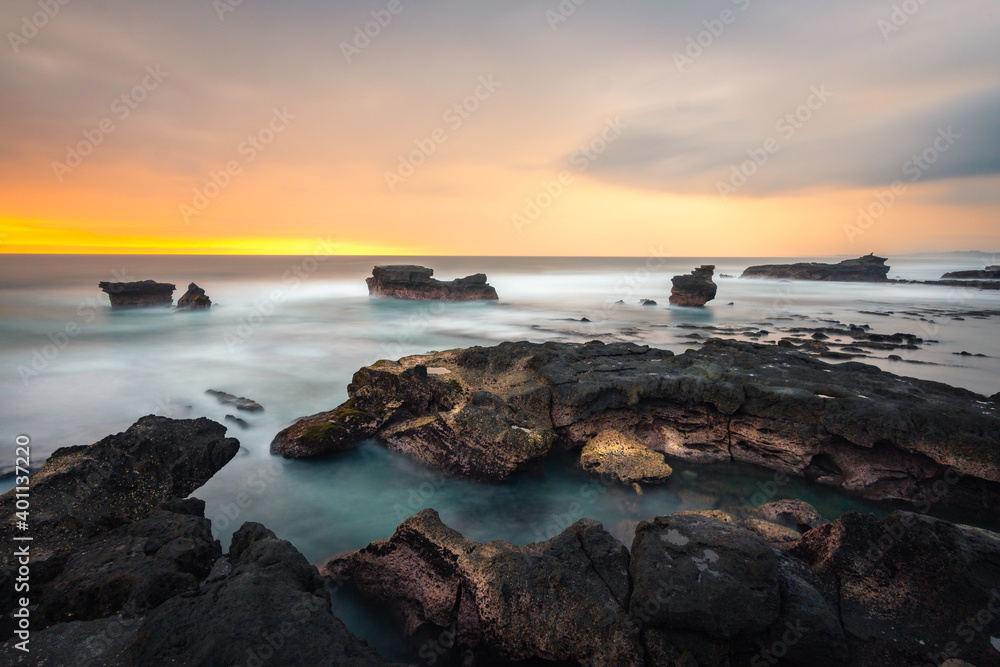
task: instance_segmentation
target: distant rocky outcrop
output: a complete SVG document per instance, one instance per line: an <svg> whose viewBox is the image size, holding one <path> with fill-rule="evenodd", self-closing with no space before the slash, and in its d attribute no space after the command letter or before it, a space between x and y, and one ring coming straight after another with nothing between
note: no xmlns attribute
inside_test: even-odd
<svg viewBox="0 0 1000 667"><path fill-rule="evenodd" d="M741 278L767 278L818 281L873 282L886 282L890 267L886 265L887 259L870 255L854 259L846 260L836 264L814 263L803 263L780 265L763 265L750 267L744 271Z"/></svg>
<svg viewBox="0 0 1000 667"><path fill-rule="evenodd" d="M113 308L126 308L171 306L173 302L173 293L176 289L175 285L167 283L161 283L151 280L135 282L99 282L99 288L108 294Z"/></svg>
<svg viewBox="0 0 1000 667"><path fill-rule="evenodd" d="M189 284L187 292L178 300L177 308L184 310L202 310L211 308L212 302L204 290L193 282Z"/></svg>
<svg viewBox="0 0 1000 667"><path fill-rule="evenodd" d="M695 463L742 461L835 486L867 498L904 500L919 504L932 497L936 502L985 513L1000 505L1000 412L996 403L968 390L888 373L873 366L853 362L831 365L795 349L709 338L702 348L675 355L670 351L629 344L504 343L494 347L462 349L381 362L357 371L348 389L349 400L335 410L305 418L278 434L271 443L271 453L298 458L342 452L371 437L447 474L497 482L555 452L581 449L603 431L614 430L655 452ZM933 490L944 484L949 492L943 495Z"/></svg>
<svg viewBox="0 0 1000 667"><path fill-rule="evenodd" d="M712 279L714 274L715 265L704 265L694 270L690 275L677 276L672 279L673 289L669 300L672 305L684 307L702 307L709 301L713 300L716 296L718 288Z"/></svg>
<svg viewBox="0 0 1000 667"><path fill-rule="evenodd" d="M432 278L433 270L426 267L411 265L374 266L373 276L366 280L371 296L396 299L423 301L495 301L499 298L495 289L487 283L486 274L478 274L450 281L442 281Z"/></svg>
<svg viewBox="0 0 1000 667"><path fill-rule="evenodd" d="M942 280L951 279L971 279L994 280L1000 280L1000 265L987 266L984 270L972 270L952 272L947 273L942 276Z"/></svg>
<svg viewBox="0 0 1000 667"><path fill-rule="evenodd" d="M30 532L31 542L14 541L14 522L0 522L0 541L11 547L0 557L0 642L0 664L45 667L100 665L108 667L187 665L302 665L367 667L390 665L350 631L331 613L330 595L316 571L295 548L258 524L246 523L233 537L229 555L224 556L200 500L187 497L237 454L239 442L225 437L226 427L206 419L176 420L153 416L141 419L127 430L91 446L59 448L30 480ZM11 614L21 609L21 597L30 601L30 653L15 646L25 639ZM15 577L24 563L15 552L14 544L30 550L30 587L15 593ZM12 518L17 508L16 490L0 496L0 512Z"/></svg>

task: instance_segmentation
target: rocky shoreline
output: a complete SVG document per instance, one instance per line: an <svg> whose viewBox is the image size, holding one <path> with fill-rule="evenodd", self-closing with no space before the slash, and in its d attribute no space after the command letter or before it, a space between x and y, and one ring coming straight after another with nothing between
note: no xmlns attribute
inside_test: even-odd
<svg viewBox="0 0 1000 667"><path fill-rule="evenodd" d="M942 505L979 513L995 512L1000 503L1000 405L988 397L938 383L898 376L861 363L828 364L791 347L708 339L701 348L680 354L633 344L504 343L490 348L469 348L382 362L358 371L348 389L349 400L332 411L305 418L276 435L270 451L288 458L306 458L346 452L368 437L447 474L496 483L554 453L582 449L603 432L614 431L653 452L691 463L742 461L835 487L864 498L919 503L933 494Z"/></svg>
<svg viewBox="0 0 1000 667"><path fill-rule="evenodd" d="M31 600L31 654L19 652L12 615L18 603L10 593L18 562L8 556L2 567L3 586L0 661L12 665L348 665L356 667L393 664L351 633L331 611L331 592L376 604L385 623L397 627L421 664L634 666L887 665L994 664L1000 654L994 624L1000 604L1000 535L908 512L896 512L883 519L850 512L830 522L802 501L784 500L764 505L652 517L636 526L631 545L622 544L595 521L582 519L546 541L520 546L504 542L475 543L444 524L432 508L400 523L392 537L330 560L318 571L291 545L260 524L246 523L235 533L226 555L212 535L203 502L187 496L233 458L240 445L213 421L145 417L126 431L91 446L59 449L32 479L35 512ZM0 510L14 512L14 492L0 496ZM0 529L9 542L13 527L6 523Z"/></svg>

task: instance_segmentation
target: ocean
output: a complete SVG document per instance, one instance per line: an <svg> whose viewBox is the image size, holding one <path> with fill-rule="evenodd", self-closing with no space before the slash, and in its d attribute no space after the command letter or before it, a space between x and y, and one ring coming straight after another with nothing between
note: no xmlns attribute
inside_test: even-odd
<svg viewBox="0 0 1000 667"><path fill-rule="evenodd" d="M884 513L889 509L798 480L776 482L774 473L743 465L701 467L678 464L668 485L642 493L598 484L576 470L571 459L555 459L500 486L447 479L371 442L337 459L287 462L269 455L269 443L276 433L298 418L334 408L347 398L346 389L353 372L380 359L511 340L635 342L682 352L695 346L686 325L767 329L777 341L783 328L841 323L871 326L878 333L907 333L938 342L896 353L915 364L889 360L884 352L864 361L895 373L944 382L988 395L1000 392L1000 340L997 317L975 316L975 311L1000 310L1000 292L924 285L745 280L734 278L752 264L800 261L839 261L835 258L609 258L70 256L3 255L0 259L0 436L5 466L13 464L15 438L29 436L35 465L61 446L91 444L150 413L179 418L208 417L221 422L235 412L204 393L211 388L251 398L265 406L263 413L239 413L250 428L226 424L242 445L241 454L194 495L205 500L217 536L227 548L231 534L245 521L260 521L317 563L391 535L400 521L426 507L438 509L444 522L477 541L502 539L521 544L550 538L582 515L598 520L628 545L636 521L685 509L706 509L723 502L756 504L784 497L802 497L832 519L849 508ZM429 265L441 280L484 272L501 297L500 303L417 303L370 300L364 280L375 263ZM208 312L183 313L164 308L113 312L97 282L146 279L176 283L178 299L191 281L204 288L216 305ZM704 310L669 308L670 278L703 264L715 264L719 296ZM990 258L949 255L892 259L890 278L936 280L946 271L982 267ZM392 656L391 641L351 598L337 596L335 607L350 627ZM639 306L642 299L656 300L657 306ZM0 482L0 492L12 487L10 479Z"/></svg>

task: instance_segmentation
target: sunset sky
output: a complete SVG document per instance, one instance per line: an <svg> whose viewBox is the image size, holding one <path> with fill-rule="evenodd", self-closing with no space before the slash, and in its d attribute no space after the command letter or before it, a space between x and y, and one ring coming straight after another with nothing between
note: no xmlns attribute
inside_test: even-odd
<svg viewBox="0 0 1000 667"><path fill-rule="evenodd" d="M312 252L321 238L333 252L357 254L642 256L659 246L676 256L792 256L1000 249L1000 4L994 0L724 0L677 2L415 0L333 1L198 0L194 2L71 0L7 0L0 11L5 38L0 57L0 252L122 252L300 254Z"/></svg>

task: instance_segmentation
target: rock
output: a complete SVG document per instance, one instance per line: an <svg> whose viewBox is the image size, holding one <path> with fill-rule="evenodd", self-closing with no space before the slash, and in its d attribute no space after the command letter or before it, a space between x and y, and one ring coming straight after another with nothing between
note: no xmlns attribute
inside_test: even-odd
<svg viewBox="0 0 1000 667"><path fill-rule="evenodd" d="M630 344L505 343L489 348L471 348L385 361L359 371L348 388L349 401L336 410L302 420L275 436L271 452L289 457L315 456L343 450L372 437L392 448L447 473L496 482L553 452L579 449L601 432L614 429L655 451L694 463L743 461L841 488L866 498L922 502L946 476L954 482L938 504L980 512L1000 505L1000 415L997 404L968 390L896 375L856 362L830 365L800 352L778 346L710 339L699 349L682 354ZM427 368L448 370L448 375L429 375Z"/></svg>
<svg viewBox="0 0 1000 667"><path fill-rule="evenodd" d="M483 274L477 274L448 282L432 279L433 269L410 265L394 265L392 266L376 266L373 270L373 276L367 279L370 295L385 298L424 301L494 301L499 299L495 289L487 283L487 277Z"/></svg>
<svg viewBox="0 0 1000 667"><path fill-rule="evenodd" d="M227 414L225 417L225 421L234 424L240 428L244 430L250 428L250 424L243 419L231 414Z"/></svg>
<svg viewBox="0 0 1000 667"><path fill-rule="evenodd" d="M202 310L211 308L212 302L203 289L192 282L189 284L187 292L178 300L177 308L184 310Z"/></svg>
<svg viewBox="0 0 1000 667"><path fill-rule="evenodd" d="M705 517L673 515L639 523L632 547L631 573L633 584L633 593L630 604L632 615L652 627L692 631L718 639L730 639L741 634L755 634L764 631L777 620L781 609L777 556L768 542L752 532Z"/></svg>
<svg viewBox="0 0 1000 667"><path fill-rule="evenodd" d="M903 361L903 359L901 356L893 354L888 356L888 360L893 361Z"/></svg>
<svg viewBox="0 0 1000 667"><path fill-rule="evenodd" d="M17 649L18 636L0 646L0 664L52 666L98 664L113 667L137 665L234 665L239 664L361 666L390 664L354 636L332 615L329 594L315 569L290 545L257 524L247 524L234 535L230 556L223 558L219 542L214 539L203 501L186 497L234 457L240 443L224 436L225 427L205 419L181 421L146 416L126 431L88 447L70 447L55 451L31 481L31 587L20 594L30 597L30 654ZM0 571L0 641L13 635L11 614L19 605L12 596L16 558L10 549ZM15 500L14 491L0 497L0 509L13 515ZM5 544L14 544L11 523L2 522L0 529Z"/></svg>
<svg viewBox="0 0 1000 667"><path fill-rule="evenodd" d="M808 564L824 586L825 597L837 601L850 654L847 665L939 664L950 658L960 658L979 665L996 664L997 652L990 639L997 634L994 609L1000 608L1000 535L906 512L897 512L882 520L850 511L837 520L806 533L791 554ZM985 630L977 633L975 623ZM993 621L985 620L985 610Z"/></svg>
<svg viewBox="0 0 1000 667"><path fill-rule="evenodd" d="M141 419L123 433L107 437L94 445L67 447L56 450L31 480L33 551L36 558L75 549L85 540L107 534L118 528L149 516L164 503L178 497L185 497L203 485L238 452L238 440L225 437L225 427L208 419L178 420L149 416ZM0 511L13 515L16 500L13 491L0 496ZM0 539L11 540L13 535L13 525L0 522Z"/></svg>
<svg viewBox="0 0 1000 667"><path fill-rule="evenodd" d="M126 651L128 665L223 665L254 664L254 657L267 665L316 665L360 667L391 664L364 643L353 636L331 610L330 595L317 571L293 546L259 524L246 523L234 534L228 559L232 571L191 595L174 597L145 616L138 628L137 639Z"/></svg>
<svg viewBox="0 0 1000 667"><path fill-rule="evenodd" d="M753 508L748 511L749 515L804 533L812 529L830 523L816 509L804 501L793 499L784 499Z"/></svg>
<svg viewBox="0 0 1000 667"><path fill-rule="evenodd" d="M752 266L744 271L741 278L764 278L821 281L878 282L885 282L890 268L885 265L887 259L871 255L843 261L838 264L810 263L803 263L784 265L770 265Z"/></svg>
<svg viewBox="0 0 1000 667"><path fill-rule="evenodd" d="M177 287L173 284L161 283L151 280L123 283L99 282L99 288L108 294L113 308L151 307L161 306L171 306L173 302L173 293Z"/></svg>
<svg viewBox="0 0 1000 667"><path fill-rule="evenodd" d="M649 299L643 299L640 303L640 305L649 307L658 305L656 301Z"/></svg>
<svg viewBox="0 0 1000 667"><path fill-rule="evenodd" d="M682 307L702 307L709 301L713 300L716 296L718 288L712 279L714 273L715 265L704 265L693 271L691 275L676 276L672 280L673 286L669 304Z"/></svg>
<svg viewBox="0 0 1000 667"><path fill-rule="evenodd" d="M208 390L204 393L215 397L221 405L231 405L240 411L244 411L253 413L265 411L262 405L253 400L243 397L238 397L232 394L216 390Z"/></svg>
<svg viewBox="0 0 1000 667"><path fill-rule="evenodd" d="M522 547L499 541L483 544L474 543L443 524L434 510L425 510L401 524L392 537L327 563L320 571L334 581L347 580L366 597L386 606L403 619L408 637L439 636L444 632L454 633L454 656L498 665L536 659L563 664L598 665L642 665L637 642L638 630L628 617L629 557L627 550L595 521L581 520L551 540Z"/></svg>
<svg viewBox="0 0 1000 667"><path fill-rule="evenodd" d="M662 454L649 449L641 443L617 431L609 430L602 432L588 442L581 451L580 462L581 467L595 474L612 476L619 482L627 485L639 482L656 484L664 482L672 475L672 470L666 462Z"/></svg>
<svg viewBox="0 0 1000 667"><path fill-rule="evenodd" d="M954 279L973 279L996 280L1000 280L1000 266L988 266L983 270L969 270L946 273L942 276L941 280Z"/></svg>
<svg viewBox="0 0 1000 667"><path fill-rule="evenodd" d="M56 450L31 480L32 579L33 627L35 631L60 620L90 620L123 612L138 613L175 594L193 589L208 570L200 562L215 555L218 549L206 520L192 517L203 513L204 503L175 500L191 494L236 455L240 443L225 436L225 427L205 419L178 421L152 416L143 418L126 431L89 446L69 447ZM16 498L14 490L0 497L0 510L14 517ZM6 607L14 603L4 599L0 640L12 632ZM13 545L14 524L0 523L0 540ZM12 550L3 556L2 566L12 572L17 563Z"/></svg>

